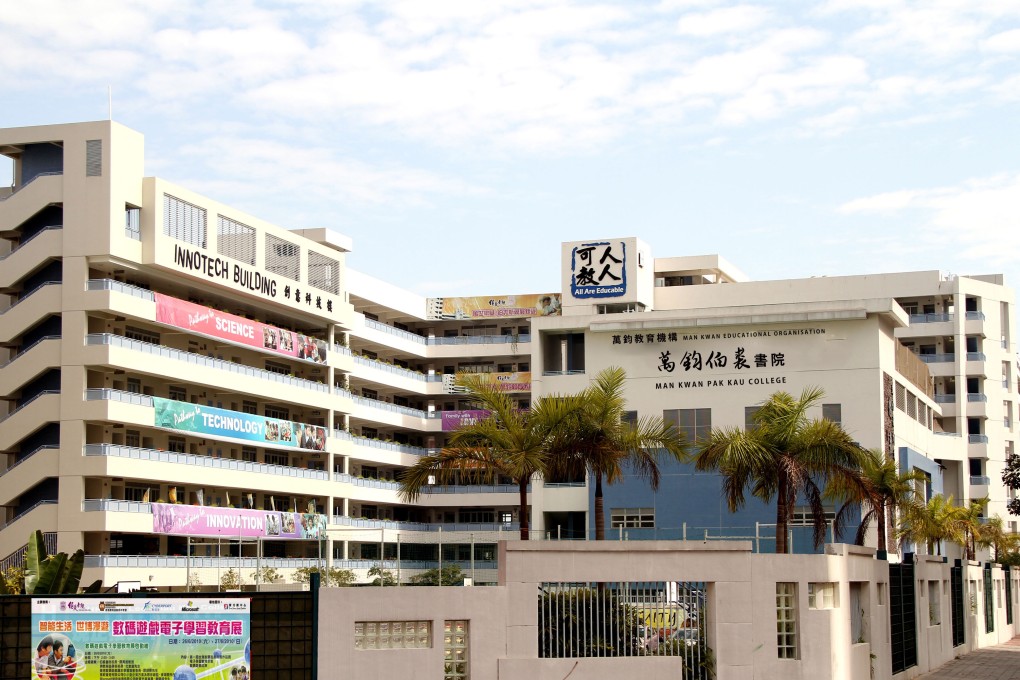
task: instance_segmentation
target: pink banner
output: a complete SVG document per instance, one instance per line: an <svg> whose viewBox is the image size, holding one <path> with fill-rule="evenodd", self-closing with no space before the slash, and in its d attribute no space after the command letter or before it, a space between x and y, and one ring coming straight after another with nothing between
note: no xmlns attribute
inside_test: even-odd
<svg viewBox="0 0 1020 680"><path fill-rule="evenodd" d="M326 516L321 514L252 510L156 503L152 503L154 533L191 536L258 537L285 539L310 539L325 538Z"/></svg>
<svg viewBox="0 0 1020 680"><path fill-rule="evenodd" d="M448 411L442 411L441 415L442 423L442 432L453 431L465 426L472 425L484 419L490 415L490 411L486 410L452 410Z"/></svg>
<svg viewBox="0 0 1020 680"><path fill-rule="evenodd" d="M157 322L246 346L322 364L327 361L327 343L320 339L271 326L245 318L161 294L155 293Z"/></svg>

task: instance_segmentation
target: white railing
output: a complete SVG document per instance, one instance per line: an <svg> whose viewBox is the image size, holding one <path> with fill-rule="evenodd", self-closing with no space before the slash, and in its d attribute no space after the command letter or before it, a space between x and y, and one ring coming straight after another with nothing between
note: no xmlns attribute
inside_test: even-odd
<svg viewBox="0 0 1020 680"><path fill-rule="evenodd" d="M344 388L338 387L334 387L335 394L349 398L356 404L388 411L423 419L427 417L426 411L409 407L401 406L377 400L359 396Z"/></svg>
<svg viewBox="0 0 1020 680"><path fill-rule="evenodd" d="M419 381L432 382L441 381L441 376L431 376L409 369L361 356L357 355L353 355L354 362L358 364L397 375L406 378Z"/></svg>
<svg viewBox="0 0 1020 680"><path fill-rule="evenodd" d="M332 515L330 519L330 524L342 526L365 528L397 529L402 530L432 532L450 532L454 531L469 532L514 532L519 531L519 524L515 522L507 523L430 523L356 518L338 515Z"/></svg>
<svg viewBox="0 0 1020 680"><path fill-rule="evenodd" d="M939 436L960 437L962 436L961 433L955 432L936 431L934 434Z"/></svg>
<svg viewBox="0 0 1020 680"><path fill-rule="evenodd" d="M42 234L52 230L61 230L63 225L52 225L44 227L25 240L20 242L17 247L16 247L9 252L3 255L0 255L0 261L2 261L16 253L36 238Z"/></svg>
<svg viewBox="0 0 1020 680"><path fill-rule="evenodd" d="M21 349L14 357L0 364L0 369L4 368L25 355L27 353L36 346L45 341L55 339L60 339L61 335L47 335L40 338L26 347Z"/></svg>
<svg viewBox="0 0 1020 680"><path fill-rule="evenodd" d="M130 349L195 365L213 368L272 382L280 383L329 394L329 388L327 384L247 366L190 352L166 347L117 335L105 333L94 333L86 336L86 345L107 345Z"/></svg>
<svg viewBox="0 0 1020 680"><path fill-rule="evenodd" d="M60 176L64 173L61 171L53 171L47 172L40 173L31 178L30 179L14 189L11 193L5 196L0 196L0 202L5 201L30 185L37 179L41 177L52 176Z"/></svg>
<svg viewBox="0 0 1020 680"><path fill-rule="evenodd" d="M911 324L918 323L931 323L952 321L954 315L950 313L927 313L925 314L909 314L909 320Z"/></svg>
<svg viewBox="0 0 1020 680"><path fill-rule="evenodd" d="M335 481L362 487L396 491L400 491L400 486L399 482L357 477L344 473L338 473L334 475Z"/></svg>
<svg viewBox="0 0 1020 680"><path fill-rule="evenodd" d="M35 395L13 410L4 415L0 415L0 423L5 421L30 405L36 400L48 395L60 394L59 390L45 390Z"/></svg>
<svg viewBox="0 0 1020 680"><path fill-rule="evenodd" d="M151 502L140 502L110 499L86 499L82 501L82 512L121 512L147 514L152 514Z"/></svg>
<svg viewBox="0 0 1020 680"><path fill-rule="evenodd" d="M2 310L0 310L0 315L6 314L6 313L30 299L34 294L44 289L45 287L53 285L61 285L62 281L48 281L40 284L36 287L24 294L17 300Z"/></svg>
<svg viewBox="0 0 1020 680"><path fill-rule="evenodd" d="M85 444L84 449L84 456L109 456L213 468L243 472L248 472L317 480L328 480L328 475L326 471L245 461L232 459L171 452L109 444Z"/></svg>
<svg viewBox="0 0 1020 680"><path fill-rule="evenodd" d="M427 345L461 345L484 344L526 344L531 342L531 338L530 334L515 335L474 335L447 337L431 337L427 338Z"/></svg>
<svg viewBox="0 0 1020 680"><path fill-rule="evenodd" d="M154 293L150 290L128 284L110 279L91 279L86 282L86 291L111 291L118 292L151 301L155 300Z"/></svg>
<svg viewBox="0 0 1020 680"><path fill-rule="evenodd" d="M322 561L315 558L232 557L162 556L132 555L85 555L84 567L92 568L133 567L156 568L196 568L211 567L253 569L261 567L269 567L291 569L320 566Z"/></svg>
<svg viewBox="0 0 1020 680"><path fill-rule="evenodd" d="M365 318L365 327L383 332L417 344L426 344L426 338L411 332L395 328L386 324L371 319Z"/></svg>
<svg viewBox="0 0 1020 680"><path fill-rule="evenodd" d="M435 453L439 449L429 449L395 442L391 442L354 435L342 430L334 430L333 436L336 438L353 441L356 446L364 446L420 456Z"/></svg>
<svg viewBox="0 0 1020 680"><path fill-rule="evenodd" d="M86 388L84 397L86 401L110 400L142 406L153 407L153 397L146 395L125 391L106 388Z"/></svg>

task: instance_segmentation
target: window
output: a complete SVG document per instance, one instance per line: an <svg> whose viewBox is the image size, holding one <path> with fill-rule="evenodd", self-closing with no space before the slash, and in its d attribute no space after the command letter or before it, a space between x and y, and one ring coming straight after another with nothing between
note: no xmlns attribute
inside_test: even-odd
<svg viewBox="0 0 1020 680"><path fill-rule="evenodd" d="M258 405L256 401L242 400L242 412L248 414L257 414L258 409Z"/></svg>
<svg viewBox="0 0 1020 680"><path fill-rule="evenodd" d="M678 428L688 443L705 440L709 436L711 429L711 409L704 408L700 409L663 410L663 419Z"/></svg>
<svg viewBox="0 0 1020 680"><path fill-rule="evenodd" d="M745 408L745 415L744 413L745 422L744 426L746 431L750 431L756 427L755 421L755 417L760 407L758 406L749 406Z"/></svg>
<svg viewBox="0 0 1020 680"><path fill-rule="evenodd" d="M865 638L865 624L864 626L865 613L864 609L866 605L867 600L865 596L865 584L862 582L851 582L849 590L849 601L851 624L851 644L868 642Z"/></svg>
<svg viewBox="0 0 1020 680"><path fill-rule="evenodd" d="M264 410L264 415L269 418L284 420L289 420L290 416L289 409L285 407L265 405Z"/></svg>
<svg viewBox="0 0 1020 680"><path fill-rule="evenodd" d="M841 425L841 404L837 403L833 404L822 404L822 415L823 419L828 420L838 425Z"/></svg>
<svg viewBox="0 0 1020 680"><path fill-rule="evenodd" d="M168 439L168 445L167 447L168 451L178 453L185 453L186 449L186 442L183 437L171 436Z"/></svg>
<svg viewBox="0 0 1020 680"><path fill-rule="evenodd" d="M789 521L790 526L809 526L813 524L813 511L808 507L802 506L795 507L790 523ZM823 507L825 521L828 525L834 522L836 514L834 508L827 506Z"/></svg>
<svg viewBox="0 0 1020 680"><path fill-rule="evenodd" d="M355 626L355 650L370 650L412 648L430 648L432 644L431 621L382 621L374 622L356 621Z"/></svg>
<svg viewBox="0 0 1020 680"><path fill-rule="evenodd" d="M223 216L218 214L217 243L217 252L221 255L243 262L251 266L255 266L256 235L252 227L239 223Z"/></svg>
<svg viewBox="0 0 1020 680"><path fill-rule="evenodd" d="M126 501L141 502L156 502L159 497L159 488L147 486L133 486L129 485L125 487L125 493L124 497Z"/></svg>
<svg viewBox="0 0 1020 680"><path fill-rule="evenodd" d="M128 378L126 382L127 386L127 391L133 393L138 394L142 393L141 381L137 378Z"/></svg>
<svg viewBox="0 0 1020 680"><path fill-rule="evenodd" d="M134 207L129 205L125 207L125 234L132 239L141 240L140 227L140 208Z"/></svg>
<svg viewBox="0 0 1020 680"><path fill-rule="evenodd" d="M286 453L266 452L265 457L265 463L269 465L288 466L289 458Z"/></svg>
<svg viewBox="0 0 1020 680"><path fill-rule="evenodd" d="M797 630L796 607L796 583L778 582L776 587L777 635L777 648L778 658L785 659L797 659Z"/></svg>
<svg viewBox="0 0 1020 680"><path fill-rule="evenodd" d="M468 620L447 620L444 624L444 680L460 680L469 678L469 671Z"/></svg>
<svg viewBox="0 0 1020 680"><path fill-rule="evenodd" d="M187 401L187 392L185 387L179 386L171 386L168 387L168 395L169 399L179 401Z"/></svg>
<svg viewBox="0 0 1020 680"><path fill-rule="evenodd" d="M241 460L252 462L256 462L257 453L255 447L242 447L241 452Z"/></svg>
<svg viewBox="0 0 1020 680"><path fill-rule="evenodd" d="M490 524L495 522L495 511L491 508L464 508L459 510L459 522L464 523L483 523Z"/></svg>
<svg viewBox="0 0 1020 680"><path fill-rule="evenodd" d="M140 431L136 430L126 430L125 438L125 442L126 446L137 448L140 447L141 443Z"/></svg>
<svg viewBox="0 0 1020 680"><path fill-rule="evenodd" d="M131 326L126 326L124 334L127 338L138 341L154 344L160 344L160 334L149 330Z"/></svg>
<svg viewBox="0 0 1020 680"><path fill-rule="evenodd" d="M828 583L809 583L808 588L808 603L809 609L828 609L839 608L837 583Z"/></svg>
<svg viewBox="0 0 1020 680"><path fill-rule="evenodd" d="M933 580L928 580L928 598L929 626L941 625L941 594L939 586L939 581Z"/></svg>
<svg viewBox="0 0 1020 680"><path fill-rule="evenodd" d="M905 387L901 383L896 383L895 390L895 402L896 408L902 411L905 411L906 393Z"/></svg>
<svg viewBox="0 0 1020 680"><path fill-rule="evenodd" d="M969 458L969 472L971 477L979 477L983 476L983 459L979 458Z"/></svg>
<svg viewBox="0 0 1020 680"><path fill-rule="evenodd" d="M288 375L292 373L291 367L286 364L281 363L269 360L265 360L265 370L274 373L284 375Z"/></svg>
<svg viewBox="0 0 1020 680"><path fill-rule="evenodd" d="M207 247L207 234L206 211L199 207L181 200L169 195L164 195L164 208L163 231L164 235L186 242L192 245L203 249Z"/></svg>
<svg viewBox="0 0 1020 680"><path fill-rule="evenodd" d="M620 528L655 528L654 513L654 508L613 508L611 511L611 528L615 529Z"/></svg>
<svg viewBox="0 0 1020 680"><path fill-rule="evenodd" d="M635 429L637 425L638 419L638 411L626 411L621 414L621 423L626 425L630 429Z"/></svg>
<svg viewBox="0 0 1020 680"><path fill-rule="evenodd" d="M265 266L266 270L295 281L299 281L300 269L300 248L296 244L266 233L266 262Z"/></svg>

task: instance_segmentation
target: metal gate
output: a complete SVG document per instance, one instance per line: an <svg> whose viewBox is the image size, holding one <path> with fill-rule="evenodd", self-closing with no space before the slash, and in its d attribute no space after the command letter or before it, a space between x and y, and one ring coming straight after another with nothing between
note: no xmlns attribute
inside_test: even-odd
<svg viewBox="0 0 1020 680"><path fill-rule="evenodd" d="M893 675L917 664L917 635L913 554L906 553L902 564L889 564L889 570L891 651Z"/></svg>
<svg viewBox="0 0 1020 680"><path fill-rule="evenodd" d="M965 643L964 603L962 568L960 560L956 560L955 566L951 567L950 574L952 616L952 645L956 647Z"/></svg>
<svg viewBox="0 0 1020 680"><path fill-rule="evenodd" d="M1005 604L1006 610L1006 624L1013 624L1012 592L1012 584L1011 580L1012 576L1010 565L1004 565L1003 569L1005 582L1005 596L1006 600Z"/></svg>
<svg viewBox="0 0 1020 680"><path fill-rule="evenodd" d="M994 631L995 616L993 586L993 581L991 568L991 564L986 563L983 572L984 594L985 632L990 633Z"/></svg>

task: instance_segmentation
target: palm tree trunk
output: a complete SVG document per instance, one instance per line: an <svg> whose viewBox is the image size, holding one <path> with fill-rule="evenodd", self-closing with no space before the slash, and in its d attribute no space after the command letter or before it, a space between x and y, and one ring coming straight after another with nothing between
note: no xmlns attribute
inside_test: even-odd
<svg viewBox="0 0 1020 680"><path fill-rule="evenodd" d="M787 540L788 497L787 478L785 474L779 473L777 498L776 533L776 554L784 554L788 551Z"/></svg>
<svg viewBox="0 0 1020 680"><path fill-rule="evenodd" d="M527 498L527 493L528 479L522 479L518 481L519 487L519 516L520 536L521 540L529 540L529 518Z"/></svg>
<svg viewBox="0 0 1020 680"><path fill-rule="evenodd" d="M595 472L595 494L594 501L595 523L595 540L605 540L604 504L602 484L602 476L600 472Z"/></svg>
<svg viewBox="0 0 1020 680"><path fill-rule="evenodd" d="M878 536L877 537L877 550L881 552L887 552L886 515L886 507L884 502L879 505L877 509L877 515L876 519Z"/></svg>

